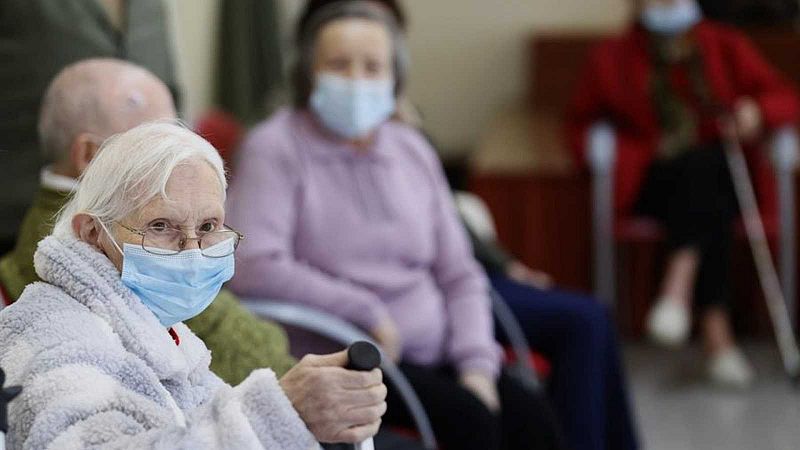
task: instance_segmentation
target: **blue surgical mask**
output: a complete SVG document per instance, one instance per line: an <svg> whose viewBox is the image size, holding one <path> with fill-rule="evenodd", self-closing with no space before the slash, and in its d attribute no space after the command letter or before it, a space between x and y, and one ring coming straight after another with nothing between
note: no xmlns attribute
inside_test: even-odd
<svg viewBox="0 0 800 450"><path fill-rule="evenodd" d="M123 256L122 283L135 293L145 306L153 312L163 326L168 327L197 316L207 308L216 297L224 283L234 276L234 258L232 251L233 240L222 242L204 250L208 254L232 252L228 255L218 258L204 256L199 249L184 250L174 255L159 255L147 252L141 246L125 243L123 251L112 237L114 244Z"/></svg>
<svg viewBox="0 0 800 450"><path fill-rule="evenodd" d="M332 74L326 73L318 76L314 90L310 98L310 107L319 119L328 129L345 138L352 139L366 136L379 125L391 117L395 110L394 83L391 79L374 80L362 79L352 79Z"/></svg>
<svg viewBox="0 0 800 450"><path fill-rule="evenodd" d="M667 36L674 36L679 35L687 31L702 20L702 12L696 1L681 0L670 4L659 4L646 6L643 10L640 17L642 25L649 31L656 34Z"/></svg>

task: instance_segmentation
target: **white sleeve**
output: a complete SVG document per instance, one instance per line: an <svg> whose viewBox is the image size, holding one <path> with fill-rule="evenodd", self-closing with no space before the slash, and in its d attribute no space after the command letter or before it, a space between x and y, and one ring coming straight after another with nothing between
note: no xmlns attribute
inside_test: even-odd
<svg viewBox="0 0 800 450"><path fill-rule="evenodd" d="M184 423L177 419L174 408L160 404L151 398L126 387L97 367L86 365L69 365L41 374L26 384L22 399L22 409L30 413L31 426L24 442L18 442L10 448L37 449L80 449L100 446L113 449L146 448L183 449L272 449L307 450L318 446L282 391L273 372L267 369L255 370L247 379L235 388L221 383L208 401L193 410L184 411ZM18 419L26 420L23 410ZM140 386L146 391L154 386Z"/></svg>

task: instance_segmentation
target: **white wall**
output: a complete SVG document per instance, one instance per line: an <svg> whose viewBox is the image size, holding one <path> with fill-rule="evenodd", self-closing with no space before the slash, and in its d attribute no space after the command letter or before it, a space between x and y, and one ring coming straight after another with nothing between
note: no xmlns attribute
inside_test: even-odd
<svg viewBox="0 0 800 450"><path fill-rule="evenodd" d="M410 95L425 115L427 129L443 148L456 151L471 148L485 125L498 110L525 95L527 74L526 46L529 36L536 31L561 28L582 28L603 29L619 27L627 19L629 0L404 0L410 26L409 44L412 57ZM216 14L219 0L167 0L174 8L179 67L183 76L186 95L186 111L190 119L210 105L213 85L211 66L215 58ZM304 0L279 0L283 13L282 34L286 40Z"/></svg>

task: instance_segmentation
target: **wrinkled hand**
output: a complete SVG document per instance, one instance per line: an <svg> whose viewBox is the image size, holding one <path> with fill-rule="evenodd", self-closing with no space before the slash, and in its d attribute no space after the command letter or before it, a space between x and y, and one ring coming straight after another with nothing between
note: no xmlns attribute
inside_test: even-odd
<svg viewBox="0 0 800 450"><path fill-rule="evenodd" d="M737 101L734 110L734 118L738 135L744 142L751 142L761 135L763 124L763 118L760 107L756 101L749 97L743 97Z"/></svg>
<svg viewBox="0 0 800 450"><path fill-rule="evenodd" d="M547 273L531 269L519 261L514 260L507 265L506 272L507 276L513 280L523 284L526 284L543 290L547 290L552 288L554 284L552 277Z"/></svg>
<svg viewBox="0 0 800 450"><path fill-rule="evenodd" d="M382 373L378 368L368 372L351 371L344 368L348 362L347 351L326 355L307 355L281 378L279 383L295 409L317 440L324 443L357 443L375 435L380 427L381 419L387 408L385 401L387 389L382 380Z"/></svg>
<svg viewBox="0 0 800 450"><path fill-rule="evenodd" d="M478 398L491 412L495 413L500 411L500 402L495 381L484 373L475 371L468 371L461 374L459 380L462 386L468 390Z"/></svg>
<svg viewBox="0 0 800 450"><path fill-rule="evenodd" d="M396 326L392 320L387 317L369 332L376 340L384 354L395 363L399 361L401 354L401 339Z"/></svg>

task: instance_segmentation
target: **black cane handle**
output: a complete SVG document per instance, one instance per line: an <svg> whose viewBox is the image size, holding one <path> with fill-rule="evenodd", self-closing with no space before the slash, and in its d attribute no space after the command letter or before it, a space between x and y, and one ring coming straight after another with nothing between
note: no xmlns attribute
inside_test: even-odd
<svg viewBox="0 0 800 450"><path fill-rule="evenodd" d="M349 346L347 351L348 355L348 363L346 367L348 370L363 371L370 371L380 366L381 360L381 355L379 350L374 344L364 341L357 341ZM369 438L364 441L343 448L351 448L355 450L374 450L373 438Z"/></svg>
<svg viewBox="0 0 800 450"><path fill-rule="evenodd" d="M348 363L346 367L348 370L365 371L370 371L380 366L381 360L381 354L377 347L372 343L364 341L357 341L349 346L348 351Z"/></svg>

